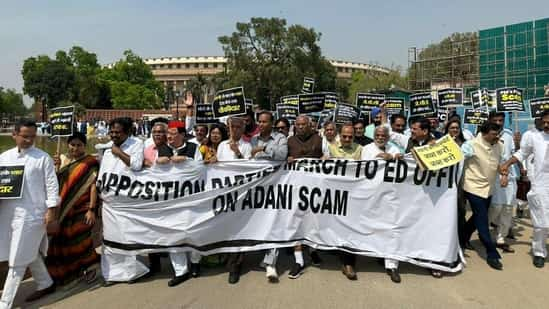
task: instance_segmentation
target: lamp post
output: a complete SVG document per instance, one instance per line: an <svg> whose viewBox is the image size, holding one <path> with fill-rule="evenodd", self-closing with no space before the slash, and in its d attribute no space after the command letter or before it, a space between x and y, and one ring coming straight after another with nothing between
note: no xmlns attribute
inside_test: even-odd
<svg viewBox="0 0 549 309"><path fill-rule="evenodd" d="M181 94L179 90L177 90L173 93L175 93L175 97L176 111L176 119L179 120L179 111L178 106L179 102L179 98Z"/></svg>

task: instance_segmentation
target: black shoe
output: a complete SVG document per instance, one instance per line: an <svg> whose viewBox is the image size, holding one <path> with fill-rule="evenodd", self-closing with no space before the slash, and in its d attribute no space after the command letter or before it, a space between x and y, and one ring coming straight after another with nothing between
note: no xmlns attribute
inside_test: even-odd
<svg viewBox="0 0 549 309"><path fill-rule="evenodd" d="M492 268L497 270L501 270L503 269L503 265L502 264L499 260L500 259L487 259L487 264Z"/></svg>
<svg viewBox="0 0 549 309"><path fill-rule="evenodd" d="M295 279L299 277L303 274L304 270L304 267L301 265L297 263L294 263L291 268L290 273L289 271L288 277L291 279Z"/></svg>
<svg viewBox="0 0 549 309"><path fill-rule="evenodd" d="M200 264L198 263L191 263L190 270L191 274L193 278L196 278L200 276Z"/></svg>
<svg viewBox="0 0 549 309"><path fill-rule="evenodd" d="M401 282L401 278L398 269L386 269L387 274L390 276L392 282L393 281L395 283L399 283Z"/></svg>
<svg viewBox="0 0 549 309"><path fill-rule="evenodd" d="M185 273L184 275L178 276L173 277L172 279L168 281L168 285L169 287L173 287L179 285L179 284L184 282L190 278L190 274L189 273Z"/></svg>
<svg viewBox="0 0 549 309"><path fill-rule="evenodd" d="M497 244L496 247L500 249L505 253L514 253L515 251L509 244L503 243L505 244Z"/></svg>
<svg viewBox="0 0 549 309"><path fill-rule="evenodd" d="M239 280L240 276L240 272L238 271L231 271L233 272L229 272L228 283L231 284L236 284Z"/></svg>
<svg viewBox="0 0 549 309"><path fill-rule="evenodd" d="M152 277L153 273L151 273L150 271L140 277L130 280L126 283L130 284L134 284L141 281L146 279Z"/></svg>
<svg viewBox="0 0 549 309"><path fill-rule="evenodd" d="M312 265L316 266L320 266L320 265L322 262L322 260L319 255L317 251L311 251L310 253L311 261Z"/></svg>
<svg viewBox="0 0 549 309"><path fill-rule="evenodd" d="M534 266L538 268L542 268L544 267L545 259L543 257L539 256L534 256L533 261Z"/></svg>
<svg viewBox="0 0 549 309"><path fill-rule="evenodd" d="M47 288L40 290L36 291L32 294L26 298L26 302L31 302L39 299L49 294L50 294L54 293L56 289L56 285L54 283Z"/></svg>

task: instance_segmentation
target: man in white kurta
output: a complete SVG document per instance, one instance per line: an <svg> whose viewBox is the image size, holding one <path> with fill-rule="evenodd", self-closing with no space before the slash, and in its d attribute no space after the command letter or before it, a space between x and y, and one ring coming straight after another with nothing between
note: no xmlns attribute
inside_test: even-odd
<svg viewBox="0 0 549 309"><path fill-rule="evenodd" d="M125 119L114 119L110 124L110 129L109 134L111 138L112 146L104 151L101 161L99 175L109 171L115 171L128 170L139 171L142 167L144 156L144 146L142 141L134 137L130 136L131 124ZM148 267L139 261L135 255L125 255L116 253L109 247L104 245L101 261L102 273L104 279L107 285L117 282L131 281L143 276L149 272ZM104 234L108 234L109 225L104 225L103 230ZM103 211L103 216L108 216L109 214ZM104 208L108 206L104 201ZM110 221L116 222L116 218Z"/></svg>
<svg viewBox="0 0 549 309"><path fill-rule="evenodd" d="M389 129L385 126L378 126L374 132L374 143L371 143L363 147L361 160L372 160L383 159L383 160L402 159L401 149L393 143L389 143ZM396 283L400 283L401 279L398 268L398 260L387 258L385 260L385 266L387 273L391 278L392 281Z"/></svg>
<svg viewBox="0 0 549 309"><path fill-rule="evenodd" d="M515 251L505 241L511 227L512 227L513 209L516 204L517 180L519 173L515 165L509 170L508 179L508 183L506 187L502 187L500 183L500 176L496 181L489 211L489 221L497 225L496 246L506 252L511 253ZM513 132L511 130L504 128L501 133L500 137L500 141L503 145L503 160L509 160L515 151L513 136ZM505 113L501 112L491 112L488 122L489 121L503 127L505 118Z"/></svg>
<svg viewBox="0 0 549 309"><path fill-rule="evenodd" d="M533 264L539 268L543 267L547 255L546 244L547 236L549 229L549 111L545 111L541 117L543 125L543 131L528 131L532 132L523 136L519 150L502 167L503 172L508 171L511 165L524 160L534 153L534 173L530 176L531 188L527 196L534 229L532 242Z"/></svg>
<svg viewBox="0 0 549 309"><path fill-rule="evenodd" d="M0 304L0 308L11 308L19 285L28 266L37 285L37 292L29 297L28 300L34 300L55 290L54 284L48 273L40 253L47 254L47 248L46 225L55 221L55 212L58 202L58 183L53 161L47 153L33 146L37 128L35 123L31 121L20 121L12 134L17 146L4 152L0 156L0 165L24 165L24 181L21 199L0 200L0 261L8 261L9 267Z"/></svg>

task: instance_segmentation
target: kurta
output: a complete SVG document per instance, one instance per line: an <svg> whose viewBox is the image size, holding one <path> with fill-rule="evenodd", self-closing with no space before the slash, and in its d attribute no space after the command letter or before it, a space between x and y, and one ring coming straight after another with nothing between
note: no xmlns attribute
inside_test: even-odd
<svg viewBox="0 0 549 309"><path fill-rule="evenodd" d="M516 166L512 166L509 170L508 181L508 185L505 187L501 187L500 183L500 179L499 174L495 183L494 193L492 197L492 204L499 205L516 205L516 201L517 183L518 174ZM513 136L512 131L505 128L499 141L503 144L503 157L504 161L506 161L511 158L511 157L515 151Z"/></svg>
<svg viewBox="0 0 549 309"><path fill-rule="evenodd" d="M20 150L16 147L6 151L0 155L0 165L24 165L24 183L21 199L0 200L0 261L8 261L10 267L23 266L27 265L36 259L39 250L46 255L47 245L45 215L48 208L57 206L59 198L59 188L53 161L47 153L34 147Z"/></svg>
<svg viewBox="0 0 549 309"><path fill-rule="evenodd" d="M521 162L534 153L534 168L533 175L529 176L531 183L531 189L527 196L530 210L534 227L545 228L549 228L549 134L539 131L528 131L523 135L520 150L513 155Z"/></svg>

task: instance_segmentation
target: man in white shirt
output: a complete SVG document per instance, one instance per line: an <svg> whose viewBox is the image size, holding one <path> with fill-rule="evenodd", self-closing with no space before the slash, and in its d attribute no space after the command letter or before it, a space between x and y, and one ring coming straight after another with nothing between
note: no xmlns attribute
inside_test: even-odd
<svg viewBox="0 0 549 309"><path fill-rule="evenodd" d="M218 162L235 160L240 159L247 159L251 158L252 148L251 144L242 140L242 136L244 132L244 128L245 124L243 118L231 117L227 120L229 128L229 140L223 141L218 145L217 154ZM228 255L227 266L229 270L229 275L228 282L231 284L235 284L239 281L241 265L244 257L243 253L230 253Z"/></svg>
<svg viewBox="0 0 549 309"><path fill-rule="evenodd" d="M131 119L123 118L116 118L110 122L109 128L109 134L112 141L106 145L111 145L111 148L107 148L104 152L101 161L99 175L112 170L128 170L137 171L141 170L144 159L144 146L140 139L130 136L132 128ZM149 268L139 261L136 256L124 255L113 252L110 247L103 245L103 252L101 260L102 275L105 280L105 286L109 286L119 282L127 282L132 283L149 272ZM108 224L103 227L104 235L109 228Z"/></svg>
<svg viewBox="0 0 549 309"><path fill-rule="evenodd" d="M55 291L55 286L47 270L40 253L47 254L47 246L46 227L50 224L56 224L56 211L59 200L59 188L53 161L48 154L33 146L37 131L36 122L28 120L21 120L16 125L12 135L17 146L4 152L0 156L0 166L15 165L24 165L22 196L18 199L0 200L0 261L8 261L9 268L0 302L0 309L11 308L18 288L28 266L37 285L37 291L28 297L26 301L32 301Z"/></svg>
<svg viewBox="0 0 549 309"><path fill-rule="evenodd" d="M523 136L520 146L520 150L515 153L508 161L504 163L501 169L503 173L509 173L510 166L518 162L523 161L531 155L534 154L534 170L530 178L531 184L531 189L527 196L534 229L533 233L532 248L532 252L534 256L533 261L534 266L540 268L544 267L545 259L547 255L546 242L549 229L549 111L545 111L542 115L543 131L531 131Z"/></svg>
<svg viewBox="0 0 549 309"><path fill-rule="evenodd" d="M240 159L248 159L251 157L252 147L250 143L246 142L241 138L244 132L244 121L242 118L234 117L230 117L228 120L229 134L229 140L223 141L218 145L217 154L217 161L228 161Z"/></svg>

